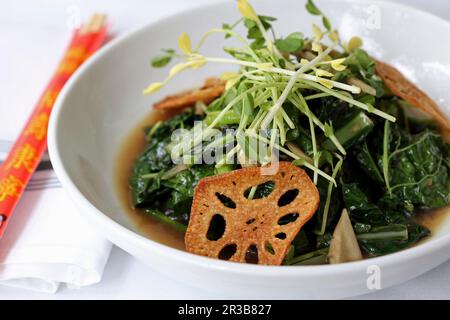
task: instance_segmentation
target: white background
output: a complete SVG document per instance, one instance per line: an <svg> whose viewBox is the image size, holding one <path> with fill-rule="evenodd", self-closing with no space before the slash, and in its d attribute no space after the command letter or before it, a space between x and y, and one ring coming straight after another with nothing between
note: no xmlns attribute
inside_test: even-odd
<svg viewBox="0 0 450 320"><path fill-rule="evenodd" d="M2 139L12 139L17 133L26 118L29 108L37 99L53 69L70 35L68 27L68 15L79 7L82 21L86 20L92 12L104 12L108 14L114 33L119 35L129 30L169 14L216 0L129 0L125 1L113 0L0 0L0 105L9 105L11 111L6 115L3 110L0 119L0 134ZM221 299L234 298L192 288L156 273L120 249L115 246L106 269L102 283L78 290L61 289L56 295L40 294L17 289L0 287L0 299L32 298L37 299ZM450 298L450 261L437 268L407 283L357 298L366 299L437 299ZM450 21L450 0L389 0L411 5L438 15ZM6 119L15 126L8 126L16 129L2 130L2 122ZM18 92L18 87L25 94L11 94ZM53 34L51 44L47 39ZM12 60L21 63L10 63ZM411 30L412 37L415 30Z"/></svg>

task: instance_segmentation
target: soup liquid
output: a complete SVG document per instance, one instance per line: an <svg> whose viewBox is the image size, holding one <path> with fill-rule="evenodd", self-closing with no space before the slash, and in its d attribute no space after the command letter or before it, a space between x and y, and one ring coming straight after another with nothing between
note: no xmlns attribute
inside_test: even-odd
<svg viewBox="0 0 450 320"><path fill-rule="evenodd" d="M184 241L184 234L174 230L161 222L157 221L140 209L134 209L132 205L131 196L131 192L129 186L129 180L134 163L141 153L145 148L147 144L144 132L145 128L157 122L166 120L174 116L175 112L162 112L157 110L152 112L131 131L125 139L119 151L118 157L115 170L116 186L122 205L125 211L132 223L141 234L150 239L177 249L185 250Z"/></svg>

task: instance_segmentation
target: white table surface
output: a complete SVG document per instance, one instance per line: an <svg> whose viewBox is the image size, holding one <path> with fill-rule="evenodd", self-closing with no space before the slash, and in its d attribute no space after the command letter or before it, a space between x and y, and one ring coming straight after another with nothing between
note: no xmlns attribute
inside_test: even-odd
<svg viewBox="0 0 450 320"><path fill-rule="evenodd" d="M93 11L99 11L107 13L112 21L114 33L120 34L160 17L192 7L216 0L171 0L167 1L155 0L130 0L126 1L112 0L0 0L0 27L23 29L30 28L34 26L47 27L63 26L67 24L68 15L74 7L80 9L81 17L84 21ZM71 289L63 288L55 295L43 294L0 286L0 298L5 299L228 299L232 297L202 291L175 281L157 273L119 248L114 247L102 280L99 284L80 289ZM450 299L450 260L437 268L409 282L390 288L356 298L358 299ZM438 15L450 21L450 0L390 0L411 5ZM36 56L36 52L16 52L26 59L31 59ZM44 79L50 74L34 76L33 81ZM15 54L13 45L8 48L0 48L0 50L9 50L9 54ZM13 76L7 81L13 83L23 80ZM0 74L3 67L7 66L5 61L0 61ZM62 44L66 40L62 38L57 40ZM37 88L35 93L37 97L40 88ZM50 57L56 53L48 53Z"/></svg>

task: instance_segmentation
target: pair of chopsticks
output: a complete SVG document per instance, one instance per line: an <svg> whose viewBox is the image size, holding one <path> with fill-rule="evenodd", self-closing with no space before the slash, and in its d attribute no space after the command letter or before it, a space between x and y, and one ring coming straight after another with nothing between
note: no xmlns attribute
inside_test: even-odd
<svg viewBox="0 0 450 320"><path fill-rule="evenodd" d="M7 226L11 216L25 189L37 167L47 147L47 135L48 123L52 108L59 93L66 82L82 63L88 59L105 41L107 35L106 16L101 14L94 14L88 23L75 31L68 47L57 69L35 107L26 124L5 160L0 168L0 239Z"/></svg>

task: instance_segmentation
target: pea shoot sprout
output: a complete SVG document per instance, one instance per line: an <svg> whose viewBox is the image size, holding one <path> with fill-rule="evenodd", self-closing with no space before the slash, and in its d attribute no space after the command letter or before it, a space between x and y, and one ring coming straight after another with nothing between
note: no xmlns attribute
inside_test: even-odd
<svg viewBox="0 0 450 320"><path fill-rule="evenodd" d="M225 64L238 67L238 71L224 73L221 78L226 82L226 93L233 89L238 93L232 100L217 110L206 109L207 115L202 134L180 142L173 148L180 151L180 156L187 154L217 127L224 122L234 108L240 106L240 121L236 136L236 145L215 165L219 167L226 164L227 160L237 154L242 164L247 158L256 159L262 166L272 160L271 152L276 149L290 157L314 173L314 183L320 175L335 184L336 171L331 176L319 169L321 155L316 140L317 130L321 131L331 142L336 150L335 156L339 159L346 154L346 150L335 134L332 122L324 124L308 105L314 99L330 96L347 103L349 107L355 107L376 115L388 121L395 122L394 117L368 103L357 100L355 96L367 91L373 94L374 89L363 81L343 82L338 79L337 74L346 70L346 58L338 54L338 48L349 52L362 45L361 38L353 37L347 44L343 44L337 31L333 29L331 23L314 4L311 0L307 1L306 7L309 12L322 18L323 29L314 23L312 27L312 38L306 38L298 32L283 38L275 38L272 27L273 18L259 15L247 0L237 0L237 8L242 17L232 25L225 24L220 28L211 29L204 34L197 45L193 47L189 35L183 31L178 40L180 55L173 50L166 50L166 54L153 61L154 65L159 67L167 65L174 57L182 60L171 68L166 79L149 85L142 93L149 94L156 92L166 85L177 75L188 69L197 69L212 63ZM303 155L295 154L286 147L288 130L295 128L295 123L285 108L287 103L292 104L298 111L309 119L309 128L313 153L311 162ZM231 58L207 56L200 52L210 36L218 33L237 39L242 46L237 48L224 48ZM267 144L269 153L266 157L255 157L239 142L251 138ZM233 29L243 21L249 32L248 38L255 39L252 43ZM275 135L267 138L260 133L264 130L278 131L280 143L276 142ZM298 53L306 47L310 49L304 57L298 57ZM325 45L326 38L330 42ZM336 165L337 171L341 165Z"/></svg>

